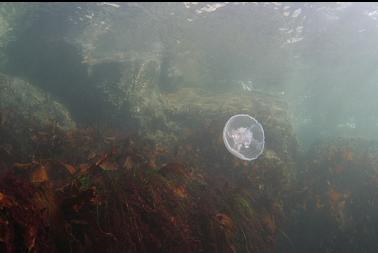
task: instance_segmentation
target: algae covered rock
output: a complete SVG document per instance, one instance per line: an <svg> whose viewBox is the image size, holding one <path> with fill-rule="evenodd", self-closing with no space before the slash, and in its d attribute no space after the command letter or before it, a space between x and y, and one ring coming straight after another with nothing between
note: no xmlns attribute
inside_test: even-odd
<svg viewBox="0 0 378 253"><path fill-rule="evenodd" d="M332 138L315 142L305 156L297 171L297 182L293 186L291 197L289 202L291 206L289 210L290 216L285 230L296 248L296 252L374 252L377 247L377 240L369 240L378 236L374 220L378 218L378 208L374 203L377 198L378 186L378 169L377 165L378 143L360 138ZM285 240L282 250L283 252L292 250L292 245Z"/></svg>
<svg viewBox="0 0 378 253"><path fill-rule="evenodd" d="M146 140L143 156L146 160L146 165L150 170L165 174L169 167L173 172L179 168L190 175L196 175L196 180L180 182L176 177L169 179L169 185L177 185L176 192L178 196L192 195L192 204L198 206L193 223L200 222L202 226L199 233L210 235L198 238L207 252L217 252L216 245L224 241L225 252L270 252L274 250L276 238L280 230L289 187L293 179L296 151L296 142L287 113L287 105L278 98L263 92L254 91L214 92L193 86L184 87L178 82L176 89L168 91L160 86L162 66L162 60L158 57L131 58L125 55L118 59L99 59L89 63L91 77L102 76L103 92L117 113L134 121L137 126L139 138ZM225 148L222 137L223 128L227 120L235 114L249 114L258 120L264 127L266 144L263 154L253 162L246 162L232 156ZM107 77L99 74L107 68L112 70L113 74ZM177 161L179 165L168 166L164 163ZM165 158L161 154L162 150L167 154ZM131 167L127 161L127 167Z"/></svg>
<svg viewBox="0 0 378 253"><path fill-rule="evenodd" d="M49 124L56 121L57 127L67 130L75 128L75 122L71 119L70 114L66 108L61 104L53 99L50 95L27 82L21 79L4 75L0 75L0 108L3 117L3 121L7 121L7 118L13 118L19 121L29 121L33 120L36 124L41 126Z"/></svg>
<svg viewBox="0 0 378 253"><path fill-rule="evenodd" d="M263 92L237 90L233 92L213 92L192 86L182 87L178 84L176 89L169 91L161 88L159 84L162 68L161 60L157 57L132 58L125 55L119 59L99 59L90 63L90 75L94 77L99 75L104 68L113 69L111 77L103 79L103 93L121 118L125 118L135 122L139 135L151 141L156 145L161 145L168 149L180 159L185 160L190 154L201 159L190 159L194 161L202 161L202 165L213 162L216 166L207 166L212 169L221 163L227 164L238 163L227 151L222 140L222 132L225 122L232 116L238 114L248 114L254 117L263 125L266 138L265 150L260 158L255 162L259 164L261 160L270 161L277 166L277 173L283 172L282 180L288 182L292 179L294 160L296 153L296 140L294 136L287 112L287 105L279 98ZM250 163L248 167L256 163Z"/></svg>
<svg viewBox="0 0 378 253"><path fill-rule="evenodd" d="M106 80L102 81L103 93L120 113L129 116L138 123L138 133L157 142L164 143L171 147L176 142L185 139L188 129L199 131L218 121L219 123L214 131L221 134L224 124L230 116L242 113L249 114L262 123L264 130L267 129L267 147L289 160L289 152L295 152L295 140L286 110L288 106L277 97L261 92L246 92L241 90L233 92L212 92L208 90L204 90L191 86L180 88L179 82L176 89L168 92L161 88L159 84L162 68L161 60L157 57L150 57L134 59L125 56L122 60L118 59L97 62L90 66L92 77L102 73L100 69L112 68L114 78L106 86ZM216 139L219 136L211 136Z"/></svg>
<svg viewBox="0 0 378 253"><path fill-rule="evenodd" d="M75 129L76 125L65 106L55 100L47 93L35 87L29 83L21 79L0 74L0 134L1 138L0 147L0 152L4 161L9 159L3 158L8 156L27 157L33 157L42 148L41 143L43 139L50 147L56 144L55 134L59 131L67 131Z"/></svg>

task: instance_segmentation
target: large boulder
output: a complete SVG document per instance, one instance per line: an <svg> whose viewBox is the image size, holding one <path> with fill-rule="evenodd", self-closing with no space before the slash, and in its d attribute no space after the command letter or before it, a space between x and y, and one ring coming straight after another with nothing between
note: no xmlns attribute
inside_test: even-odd
<svg viewBox="0 0 378 253"><path fill-rule="evenodd" d="M54 131L66 131L76 129L76 124L71 118L69 111L62 104L55 100L52 96L40 89L21 79L1 74L0 75L0 116L1 154L6 153L17 153L21 156L26 155L32 156L36 151L33 147L33 139L40 135L47 129Z"/></svg>
<svg viewBox="0 0 378 253"><path fill-rule="evenodd" d="M54 121L57 123L57 127L68 130L69 129L75 129L75 122L71 119L70 114L64 106L44 91L35 87L29 83L21 79L12 77L6 75L0 74L0 87L1 91L0 96L0 108L3 114L3 121L6 121L8 117L11 118L17 118L21 121L26 121L35 120L36 124L41 126L49 124Z"/></svg>

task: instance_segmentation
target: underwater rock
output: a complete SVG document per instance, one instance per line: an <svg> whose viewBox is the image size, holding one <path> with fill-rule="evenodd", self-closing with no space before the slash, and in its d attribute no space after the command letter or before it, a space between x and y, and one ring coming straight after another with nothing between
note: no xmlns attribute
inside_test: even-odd
<svg viewBox="0 0 378 253"><path fill-rule="evenodd" d="M291 166L296 150L296 142L287 113L287 104L276 97L262 92L216 92L205 91L196 87L178 88L168 93L161 90L159 84L160 80L161 64L160 59L156 57L134 58L125 57L121 59L116 58L104 60L99 59L88 65L93 72L89 75L96 76L103 69L112 66L112 70L117 71L111 75L118 77L111 80L111 85L103 85L103 93L114 107L113 113L117 113L118 117L135 123L138 134L168 148L173 151L187 142L192 142L188 137L188 133L201 135L205 131L209 132L205 138L202 150L211 147L213 153L225 157L225 151L223 145L217 141L222 138L222 131L224 124L230 116L237 114L253 114L264 126L265 134L270 136L265 145L265 149L274 151L280 159ZM106 83L107 79L101 82Z"/></svg>
<svg viewBox="0 0 378 253"><path fill-rule="evenodd" d="M378 148L378 142L359 138L329 138L320 140L313 144L307 152L298 167L296 184L292 184L292 193L288 200L289 205L288 212L287 224L283 227L291 241L283 238L280 247L280 252L324 252L328 251L337 252L374 252L378 245L377 240L370 240L377 237L377 232L374 220L378 220L378 209L375 201L378 196L378 170L377 166ZM293 244L297 250L292 250Z"/></svg>
<svg viewBox="0 0 378 253"><path fill-rule="evenodd" d="M117 113L118 118L135 122L137 135L147 141L143 149L158 147L166 154L161 157L158 151L149 151L142 156L147 167L152 171L167 175L167 170L181 171L190 178L197 178L197 184L191 181L175 186L173 191L178 199L190 199L191 191L195 192L193 199L198 199L205 202L197 204L204 209L199 214L210 231L219 227L220 231L208 237L201 237L206 252L218 252L210 245L217 245L209 242L218 242L227 238L224 247L229 249L224 252L273 252L274 242L280 230L286 201L295 171L296 141L287 112L287 104L277 97L261 92L226 91L222 92L199 89L195 84L185 86L181 83L174 83L175 89L163 89L162 66L161 58L152 55L136 57L127 54L102 58L94 55L86 60L90 76L94 81L102 79L95 85L99 86L107 100L113 105L114 110L111 114ZM249 163L229 155L224 147L222 135L225 122L234 114L251 114L264 126L264 135L269 136L264 145L264 151L254 163ZM178 162L186 166L166 166L173 161ZM130 170L133 166L129 158L126 167ZM234 223L242 229L236 231L232 229ZM217 221L210 219L202 213L207 213ZM175 177L172 182L176 183L181 181ZM209 195L213 201L207 205ZM272 242L266 247L266 241ZM204 231L203 235L210 233Z"/></svg>
<svg viewBox="0 0 378 253"><path fill-rule="evenodd" d="M195 132L209 131L209 135L205 137L211 144L214 153L221 157L225 157L225 151L222 142L222 131L224 124L230 116L237 114L253 114L264 126L265 135L269 136L265 143L265 149L274 151L278 157L289 164L292 162L296 152L296 142L288 116L286 112L287 105L275 97L267 94L259 93L234 93L214 94L206 93L200 90L192 88L186 88L165 96L166 100L165 111L171 125L175 125L178 138L185 139L185 129L190 129Z"/></svg>
<svg viewBox="0 0 378 253"><path fill-rule="evenodd" d="M50 97L50 95L23 80L0 74L0 110L4 118L3 121L14 119L18 121L33 121L33 125L45 126L53 123L59 128L66 130L73 129L76 127L75 122L71 119L70 114L64 106Z"/></svg>
<svg viewBox="0 0 378 253"><path fill-rule="evenodd" d="M0 154L2 162L9 166L16 161L33 159L38 157L42 150L49 150L49 155L58 154L57 149L63 140L58 137L58 133L63 132L67 132L76 129L76 123L73 121L69 112L62 104L51 98L49 94L21 79L1 74L0 75Z"/></svg>
<svg viewBox="0 0 378 253"><path fill-rule="evenodd" d="M69 112L64 106L50 97L50 95L35 87L29 83L23 80L0 74L0 156L3 162L6 161L10 162L15 159L28 159L33 156L42 148L41 142L45 143L50 152L55 152L54 147L61 141L56 138L58 132L63 132L72 130L76 128L76 123L72 120Z"/></svg>
<svg viewBox="0 0 378 253"><path fill-rule="evenodd" d="M161 59L155 55L140 55L136 58L131 54L125 54L119 57L97 58L93 57L87 62L90 78L96 79L96 75L104 79L97 83L104 96L114 108L111 114L116 114L118 119L122 119L126 122L133 122L136 131L140 135L156 144L163 146L171 152L181 152L185 146L190 146L201 151L197 154L205 158L216 157L221 160L225 159L232 160L224 148L222 138L222 131L224 124L233 114L252 114L264 127L265 135L269 136L265 143L264 148L267 154L274 153L285 166L277 169L286 171L284 175L292 174L297 142L287 113L287 104L277 97L263 92L256 91L252 92L234 91L213 91L200 89L197 85L183 87L180 83L174 84L177 88L168 92L161 90ZM266 155L262 154L262 159L270 159ZM109 73L108 78L104 74Z"/></svg>
<svg viewBox="0 0 378 253"><path fill-rule="evenodd" d="M252 251L262 251L257 248L266 240L274 241L281 226L285 203L291 184L295 178L294 169L297 144L287 112L287 104L277 97L257 91L247 93L242 91L226 92L212 92L191 86L183 88L179 83L176 90L161 90L161 60L157 57L134 58L125 56L121 59L99 59L89 62L90 75L94 77L107 68L111 68L115 73L102 81L104 94L122 118L135 122L138 135L149 142L146 148L160 147L167 154L186 166L184 171L190 175L197 175L201 183L190 186L207 193L200 199L206 199L210 192L220 192L223 197L232 189L239 201L235 203L236 209L230 211L230 220L225 216L225 221L249 219L248 225L244 226L240 232L224 231L225 235L219 234L219 238L229 237L229 244L233 244L239 251L246 246L234 244L236 238L248 238L248 247ZM250 163L230 156L224 146L222 135L225 122L234 114L250 114L257 118L264 127L265 136L269 136L264 145L264 151L256 162ZM154 170L165 169L162 165L171 159L161 158L155 151L145 157L151 160L145 163ZM212 203L215 218L222 209L225 199L220 199L218 203ZM182 199L188 193L180 185L174 192ZM209 241L219 241L215 238L202 238L207 246ZM205 252L217 252L209 246ZM260 234L262 230L270 231L265 235ZM209 223L209 228L217 225ZM260 214L266 214L264 220ZM232 247L227 252L233 252ZM231 200L236 196L229 196Z"/></svg>

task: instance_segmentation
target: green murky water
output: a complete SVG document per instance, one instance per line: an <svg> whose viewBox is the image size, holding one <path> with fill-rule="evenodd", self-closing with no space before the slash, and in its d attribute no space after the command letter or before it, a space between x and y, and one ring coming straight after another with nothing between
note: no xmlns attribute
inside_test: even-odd
<svg viewBox="0 0 378 253"><path fill-rule="evenodd" d="M95 126L99 130L112 128L127 135L134 133L179 152L181 143L187 142L186 134L207 127L214 129L199 137L207 143L202 146L210 164L214 147L224 150L223 144L215 137L223 123L233 114L247 113L255 117L268 129L265 135L267 142L261 163L276 161L275 166L290 170L291 180L282 200L286 219L277 231L277 252L376 252L378 233L375 226L378 220L376 201L377 189L374 184L377 171L378 101L378 3L284 3L276 2L222 3L120 3L100 2L96 3L0 3L0 126L10 124L2 133L0 147L3 153L11 153L12 148L28 155L30 145L17 137L29 130L15 131L55 122L57 128L67 131ZM249 209L250 203L242 199L243 208ZM237 252L231 247L218 252ZM21 122L35 122L30 127ZM199 158L187 157L187 161ZM244 252L253 252L244 247ZM227 153L221 153L228 159Z"/></svg>

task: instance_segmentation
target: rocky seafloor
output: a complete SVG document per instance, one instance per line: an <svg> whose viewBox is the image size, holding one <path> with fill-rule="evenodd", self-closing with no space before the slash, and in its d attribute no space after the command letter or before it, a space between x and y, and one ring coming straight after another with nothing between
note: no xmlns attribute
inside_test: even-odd
<svg viewBox="0 0 378 253"><path fill-rule="evenodd" d="M377 144L359 139L340 139L320 141L305 154L300 153L287 114L285 103L274 97L263 93L224 93L214 94L195 88L181 88L171 92L160 92L153 79L142 78L128 86L120 79L118 83L124 87L127 107L111 105L117 116L125 113L134 126L133 130L96 125L90 126L76 123L66 107L43 91L18 78L2 75L0 86L2 91L0 137L1 174L0 185L0 252L285 252L324 252L328 250L335 252L356 252L361 249L371 250L375 249L375 193L377 189ZM234 157L225 150L221 134L225 121L236 113L248 113L259 119L265 128L266 142L264 153L254 162L245 162ZM152 78L157 73L158 63L147 61L151 66L145 70Z"/></svg>
<svg viewBox="0 0 378 253"><path fill-rule="evenodd" d="M162 58L152 54L108 54L87 43L95 43L104 31L91 25L81 32L87 40L77 42L67 39L69 34L59 35L46 21L46 30L40 29L41 21L31 22L20 12L21 26L10 31L5 24L19 21L15 12L6 12L1 21L0 38L13 38L7 42L2 39L0 50L0 66L3 71L0 75L0 252L219 252L376 252L378 215L376 202L378 182L377 166L378 146L376 142L353 138L340 138L320 140L305 152L299 148L286 103L279 98L257 90L216 91L202 87L200 82L187 86L178 69L168 74ZM257 160L246 162L232 156L225 148L222 137L223 126L230 116L241 113L251 114L263 125L266 137L265 150ZM42 12L49 18L56 18L56 12ZM199 81L194 70L191 81Z"/></svg>

